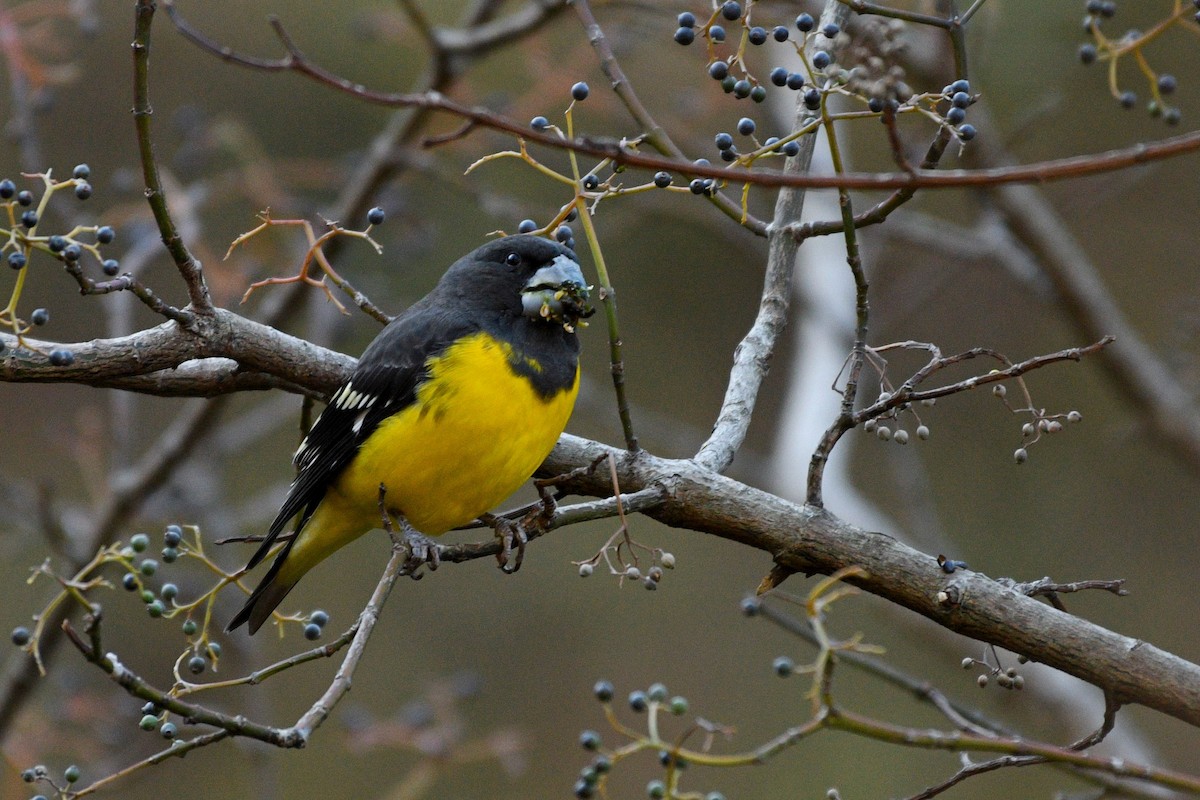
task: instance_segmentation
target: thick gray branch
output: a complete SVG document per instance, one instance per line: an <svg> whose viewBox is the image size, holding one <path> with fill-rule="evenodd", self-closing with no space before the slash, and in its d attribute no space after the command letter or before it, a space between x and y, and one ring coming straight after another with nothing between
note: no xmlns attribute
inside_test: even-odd
<svg viewBox="0 0 1200 800"><path fill-rule="evenodd" d="M670 489L666 502L643 513L667 524L712 534L768 552L777 563L794 571L827 574L854 564L867 570L867 576L850 581L867 591L916 612L953 631L1025 655L1097 686L1121 703L1138 703L1195 725L1200 725L1200 667L1144 642L1121 635L1042 603L982 574L964 570L947 575L932 557L881 533L865 531L813 507L794 504L701 467L693 461L661 459L643 452L636 455L565 434L542 469L544 474L559 474L608 454L615 458L622 492L635 492L657 481ZM574 479L567 488L578 493L604 496L612 491L607 475L599 472Z"/></svg>

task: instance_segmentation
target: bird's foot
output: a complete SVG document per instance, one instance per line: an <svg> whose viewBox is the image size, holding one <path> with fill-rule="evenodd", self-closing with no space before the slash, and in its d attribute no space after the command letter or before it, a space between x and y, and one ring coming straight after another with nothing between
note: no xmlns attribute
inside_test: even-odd
<svg viewBox="0 0 1200 800"><path fill-rule="evenodd" d="M401 568L401 574L405 574L415 580L421 579L425 574L422 568L427 567L430 572L436 570L440 564L442 546L409 526L405 525L402 533L392 533L393 550L406 552L405 561Z"/></svg>
<svg viewBox="0 0 1200 800"><path fill-rule="evenodd" d="M502 571L508 574L515 573L520 567L523 561L525 549L528 542L528 537L524 528L524 518L514 520L488 513L480 516L479 520L485 524L492 527L496 537L500 541L501 549L496 555L498 565Z"/></svg>

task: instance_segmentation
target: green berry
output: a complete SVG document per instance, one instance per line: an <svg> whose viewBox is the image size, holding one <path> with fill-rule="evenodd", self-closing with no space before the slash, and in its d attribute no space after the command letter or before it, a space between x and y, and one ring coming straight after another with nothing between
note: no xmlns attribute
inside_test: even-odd
<svg viewBox="0 0 1200 800"><path fill-rule="evenodd" d="M167 546L162 549L161 554L162 562L169 564L173 563L179 558L179 552L176 548Z"/></svg>
<svg viewBox="0 0 1200 800"><path fill-rule="evenodd" d="M81 772L79 767L75 765L69 765L64 772L64 778L66 782L72 784L77 782L81 776Z"/></svg>
<svg viewBox="0 0 1200 800"><path fill-rule="evenodd" d="M139 723L140 728L145 731L151 731L156 729L159 724L159 718L153 714L146 714L141 719Z"/></svg>
<svg viewBox="0 0 1200 800"><path fill-rule="evenodd" d="M758 85L752 88L749 95L750 98L753 102L758 103L765 101L767 94L765 87Z"/></svg>
<svg viewBox="0 0 1200 800"><path fill-rule="evenodd" d="M196 633L198 627L196 622L190 618L185 620L182 626L182 630L185 635L190 636Z"/></svg>
<svg viewBox="0 0 1200 800"><path fill-rule="evenodd" d="M670 710L673 715L680 716L687 713L689 706L687 699L681 696L675 696L670 701Z"/></svg>
<svg viewBox="0 0 1200 800"><path fill-rule="evenodd" d="M148 576L154 575L158 568L158 562L152 559L144 559L139 566L139 570L143 575Z"/></svg>
<svg viewBox="0 0 1200 800"><path fill-rule="evenodd" d="M660 780L653 780L648 783L646 788L647 796L653 800L660 800L665 797L666 791L665 784Z"/></svg>
<svg viewBox="0 0 1200 800"><path fill-rule="evenodd" d="M143 552L149 547L149 537L145 534L137 534L130 538L130 545L134 552L139 553Z"/></svg>
<svg viewBox="0 0 1200 800"><path fill-rule="evenodd" d="M147 604L155 602L155 596L153 592L147 589L143 589L140 594L142 601Z"/></svg>
<svg viewBox="0 0 1200 800"><path fill-rule="evenodd" d="M217 642L210 642L207 647L207 649L211 659L215 659L219 658L222 652L222 646Z"/></svg>
<svg viewBox="0 0 1200 800"><path fill-rule="evenodd" d="M152 618L161 618L165 612L165 607L161 600L155 599L147 605L147 611Z"/></svg>

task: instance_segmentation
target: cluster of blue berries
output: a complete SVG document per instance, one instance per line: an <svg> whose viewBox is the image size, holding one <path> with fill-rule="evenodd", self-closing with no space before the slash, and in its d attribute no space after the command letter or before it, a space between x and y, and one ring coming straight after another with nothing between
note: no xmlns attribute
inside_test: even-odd
<svg viewBox="0 0 1200 800"><path fill-rule="evenodd" d="M583 799L595 797L605 776L613 769L614 761L613 754L604 749L601 735L595 730L584 730L579 737L579 744L586 751L597 753L592 762L582 769L574 786L574 796ZM661 683L655 683L645 690L637 690L631 693L628 700L631 710L640 713L661 708L669 711L672 715L681 716L689 711L688 701L682 696L670 697L666 686ZM676 753L664 749L659 751L658 758L660 765L668 769L678 771L685 770L689 763ZM615 688L611 682L602 679L593 686L593 694L603 705L611 703L615 694ZM652 800L660 800L666 797L667 787L664 781L656 779L646 784L646 795ZM719 792L714 791L704 795L704 800L725 800L725 796Z"/></svg>
<svg viewBox="0 0 1200 800"><path fill-rule="evenodd" d="M1115 17L1118 5L1112 0L1087 0L1083 25L1085 31L1094 35L1097 41L1084 43L1079 47L1078 56L1083 65L1091 65L1102 58L1115 59L1125 52L1137 51L1143 71L1150 70L1136 43L1143 36L1138 30L1130 30L1122 38L1117 49L1099 32L1103 21ZM1152 117L1161 117L1168 125L1177 125L1182 119L1181 109L1171 105L1166 101L1167 96L1174 94L1178 86L1178 79L1170 74L1156 74L1149 72L1151 98L1145 108ZM1123 109L1134 109L1138 103L1138 94L1131 90L1122 90L1115 97ZM1200 0L1193 0L1193 7L1199 10L1194 14L1193 21L1200 23Z"/></svg>
<svg viewBox="0 0 1200 800"><path fill-rule="evenodd" d="M49 784L54 790L55 796L71 796L70 787L79 781L82 776L80 768L75 765L68 766L63 773L64 786L59 787L50 775L48 768L42 764L21 771L21 778L23 782L31 784L37 782L43 782ZM29 800L47 800L45 795L37 794Z"/></svg>
<svg viewBox="0 0 1200 800"><path fill-rule="evenodd" d="M973 125L965 122L967 115L967 110L974 100L970 92L970 83L964 79L960 79L943 88L943 95L950 101L950 108L945 112L944 117L948 124L955 127L958 137L963 141L969 141L975 138L977 131Z"/></svg>
<svg viewBox="0 0 1200 800"><path fill-rule="evenodd" d="M8 234L0 253L8 252L5 259L10 269L19 272L28 266L30 255L34 249L48 253L62 262L71 274L78 274L85 253L89 253L97 259L104 275L114 277L120 273L120 264L116 259L103 257L98 248L112 243L116 237L115 229L110 225L90 226L79 226L66 235L39 236L36 229L41 221L33 192L18 189L13 179L0 179L0 205L7 208L10 218L19 220L19 226L11 231L0 230L0 234ZM78 199L85 200L91 197L93 190L89 180L91 173L88 164L79 164L73 170L71 179L60 183L48 184L47 194L62 189L71 189ZM70 350L55 349L49 353L49 362L55 366L71 366L76 358ZM33 326L42 326L50 322L50 312L44 308L37 308L30 316L29 323ZM78 234L90 234L94 239L94 243L78 239Z"/></svg>

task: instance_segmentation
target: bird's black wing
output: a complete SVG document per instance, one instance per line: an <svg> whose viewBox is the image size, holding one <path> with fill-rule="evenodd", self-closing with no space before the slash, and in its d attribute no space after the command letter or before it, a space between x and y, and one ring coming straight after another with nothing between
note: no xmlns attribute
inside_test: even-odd
<svg viewBox="0 0 1200 800"><path fill-rule="evenodd" d="M457 340L476 331L477 326L464 317L449 310L420 302L392 321L367 348L350 379L335 392L295 454L294 461L298 471L285 500L260 547L250 559L246 569L254 568L265 557L290 520L300 513L297 533L315 511L327 490L351 461L359 448L381 422L414 402L418 388L428 376L427 362Z"/></svg>

